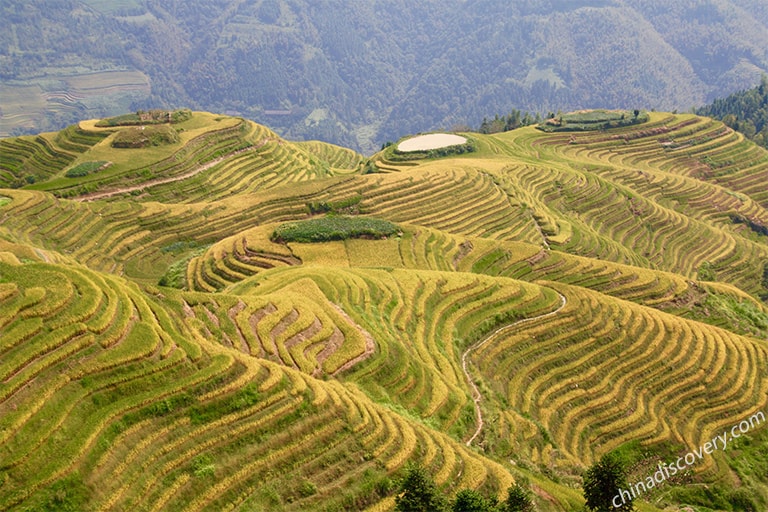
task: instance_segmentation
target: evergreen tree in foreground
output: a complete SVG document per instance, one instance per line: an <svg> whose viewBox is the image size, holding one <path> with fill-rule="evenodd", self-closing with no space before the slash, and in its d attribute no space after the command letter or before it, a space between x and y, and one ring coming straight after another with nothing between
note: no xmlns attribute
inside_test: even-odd
<svg viewBox="0 0 768 512"><path fill-rule="evenodd" d="M587 509L596 512L630 512L635 510L631 501L622 504L618 507L614 506L614 498L619 495L620 490L628 487L625 467L621 459L616 455L608 453L586 471L583 477L583 488Z"/></svg>
<svg viewBox="0 0 768 512"><path fill-rule="evenodd" d="M409 463L406 468L406 473L400 484L398 496L395 499L395 510L398 512L441 512L447 510L447 505L444 498L439 492L434 482L431 477L424 468L417 464Z"/></svg>
<svg viewBox="0 0 768 512"><path fill-rule="evenodd" d="M536 508L533 502L531 491L517 483L509 488L507 499L500 503L496 497L486 497L475 489L463 489L459 491L449 505L447 498L439 491L430 474L423 467L416 463L409 462L406 467L404 476L399 483L398 494L395 499L395 511L400 512L535 512Z"/></svg>
<svg viewBox="0 0 768 512"><path fill-rule="evenodd" d="M487 498L475 490L465 489L458 492L452 506L451 512L535 512L536 508L533 502L531 491L522 486L516 484L508 489L508 495L506 500L500 504L495 497Z"/></svg>
<svg viewBox="0 0 768 512"><path fill-rule="evenodd" d="M517 484L516 484L508 489L508 495L503 512L534 512L535 509L532 498L532 493L527 489Z"/></svg>
<svg viewBox="0 0 768 512"><path fill-rule="evenodd" d="M494 512L497 510L495 502L486 498L476 490L464 489L458 492L452 506L452 512Z"/></svg>

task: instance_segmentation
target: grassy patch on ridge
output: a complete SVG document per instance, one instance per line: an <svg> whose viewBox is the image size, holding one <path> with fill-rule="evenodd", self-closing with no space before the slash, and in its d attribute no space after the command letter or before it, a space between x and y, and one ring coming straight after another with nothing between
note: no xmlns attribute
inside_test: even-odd
<svg viewBox="0 0 768 512"><path fill-rule="evenodd" d="M307 243L337 240L344 240L352 238L378 238L387 237L400 232L399 228L393 223L378 219L362 217L337 216L333 215L296 222L285 223L277 227L272 235L271 240L275 242L300 242Z"/></svg>
<svg viewBox="0 0 768 512"><path fill-rule="evenodd" d="M80 177L85 176L91 173L96 172L104 168L110 164L106 161L91 161L81 163L70 169L66 171L65 176L71 178Z"/></svg>
<svg viewBox="0 0 768 512"><path fill-rule="evenodd" d="M547 132L585 131L602 130L627 126L643 123L649 120L649 116L646 111L636 110L632 111L616 110L583 110L549 118L536 127L541 130Z"/></svg>

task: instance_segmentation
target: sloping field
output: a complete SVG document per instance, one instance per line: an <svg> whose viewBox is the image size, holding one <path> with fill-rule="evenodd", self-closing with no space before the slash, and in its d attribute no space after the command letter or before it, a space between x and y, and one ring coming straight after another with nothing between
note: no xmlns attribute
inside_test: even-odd
<svg viewBox="0 0 768 512"><path fill-rule="evenodd" d="M300 148L317 157L328 164L331 168L340 171L349 171L357 169L358 166L363 163L363 157L358 153L349 149L318 141L309 141L307 142L299 142L295 143L295 147Z"/></svg>
<svg viewBox="0 0 768 512"><path fill-rule="evenodd" d="M94 96L114 94L127 91L138 91L147 94L149 93L149 82L148 77L137 71L107 71L86 74L74 75L66 79L67 84L72 88L72 95Z"/></svg>
<svg viewBox="0 0 768 512"><path fill-rule="evenodd" d="M150 93L149 77L140 71L103 71L87 73L71 74L72 70L63 68L60 74L52 73L40 79L33 79L18 83L3 84L3 94L2 117L0 117L0 137L6 137L20 129L28 130L38 126L45 117L58 114L70 114L88 112L103 112L106 104L111 109L128 109L133 102L147 98Z"/></svg>
<svg viewBox="0 0 768 512"><path fill-rule="evenodd" d="M307 181L353 172L362 161L362 156L350 150L319 142L291 144L281 139L269 129L242 119L197 112L188 120L172 126L179 133L180 143L134 149L116 148L112 146L113 139L127 128L117 127L101 128L96 126L96 120L82 122L50 137L3 139L3 158L0 162L0 184L8 187L35 184L32 188L53 192L60 197L77 197L88 200L141 195L142 199L173 203L207 201L283 186L289 183ZM66 175L66 171L82 162L110 162L107 170L76 177ZM84 142L90 143L87 153L82 146ZM74 137L79 139L74 144L68 140Z"/></svg>
<svg viewBox="0 0 768 512"><path fill-rule="evenodd" d="M554 445L566 455L580 461L594 459L595 439L603 451L635 439L675 443L694 448L731 425L733 418L747 417L759 409L764 410L768 393L764 362L768 354L765 344L708 326L686 321L645 308L615 300L580 288L556 286L568 299L567 305L554 321L527 323L512 335L499 336L476 352L477 364L508 398L514 410L532 417L549 431Z"/></svg>
<svg viewBox="0 0 768 512"><path fill-rule="evenodd" d="M0 120L0 137L8 137L15 129L32 130L42 118L47 105L41 87L34 85L9 85L3 85L3 111Z"/></svg>
<svg viewBox="0 0 768 512"><path fill-rule="evenodd" d="M0 510L392 510L406 463L421 463L449 498L465 487L502 499L513 481L530 488L539 511L581 510L584 502L579 488L584 468L613 450L631 462L630 481L638 481L743 420L768 411L768 243L768 154L717 122L695 116L653 113L645 124L594 132L544 133L531 127L493 135L472 134L473 152L406 162L387 160L386 150L368 159L352 151L320 142L289 143L267 128L239 118L196 112L187 120L171 125L180 142L136 150L110 146L120 127L98 128L94 119L55 133L0 140L0 193ZM757 425L731 449L708 454L682 478L670 480L637 503L641 512L705 506L714 511L768 508L768 482L761 468L768 446L764 426ZM327 232L321 242L285 242L273 233L284 223L331 227L348 218L386 220L396 228L355 238Z"/></svg>
<svg viewBox="0 0 768 512"><path fill-rule="evenodd" d="M254 506L269 506L288 498L295 509L345 502L361 508L382 498L369 484L386 481L386 475L417 453L418 446L431 447L423 462L440 470L439 483L502 490L513 478L499 465L472 453L456 441L413 421L392 414L360 392L334 381L323 382L284 366L222 347L201 335L206 329L197 316L209 314L204 303L188 304L189 295L179 299L188 312L184 326L168 315L180 304L159 303L137 287L112 276L91 272L81 267L32 264L11 266L0 263L0 307L3 331L0 400L4 486L0 498L1 507L58 505L100 509L129 508L203 510L248 501ZM341 310L323 320L347 332L340 349L350 358L356 353L346 348L358 329ZM288 354L299 348L286 333L293 325L280 321L271 331ZM254 324L259 332L270 319L267 314ZM280 494L259 492L280 484ZM310 497L301 487L309 482L314 490ZM262 309L251 303L248 309L256 316ZM286 476L295 482L289 489L282 484ZM333 365L334 353L329 353L325 364ZM66 489L63 499L55 490Z"/></svg>

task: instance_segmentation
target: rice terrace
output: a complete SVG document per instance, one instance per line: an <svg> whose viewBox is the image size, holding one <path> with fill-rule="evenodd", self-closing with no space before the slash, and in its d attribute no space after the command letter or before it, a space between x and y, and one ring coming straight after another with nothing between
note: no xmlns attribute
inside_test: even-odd
<svg viewBox="0 0 768 512"><path fill-rule="evenodd" d="M60 131L0 139L0 509L112 511L293 510L394 510L407 472L420 467L447 500L466 490L503 502L512 488L526 489L537 511L584 510L584 471L611 453L625 463L633 485L768 407L768 153L722 123L692 114L587 110L501 133L428 134L404 139L369 157L323 142L292 142L245 118L186 110L157 111L80 122ZM633 501L637 511L768 510L768 427L757 425Z"/></svg>

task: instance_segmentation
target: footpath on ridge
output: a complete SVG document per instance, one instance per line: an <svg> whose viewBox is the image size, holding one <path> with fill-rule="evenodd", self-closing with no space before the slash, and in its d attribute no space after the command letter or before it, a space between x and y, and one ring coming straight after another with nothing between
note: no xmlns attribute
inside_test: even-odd
<svg viewBox="0 0 768 512"><path fill-rule="evenodd" d="M217 158L199 166L185 173L171 177L154 179L135 185L99 192L95 192L87 194L74 198L75 201L84 202L97 200L142 190L155 186L179 181L190 178L217 165L225 160L248 151L252 151L260 148L266 144L276 140L272 138L266 138L251 146L232 152Z"/></svg>
<svg viewBox="0 0 768 512"><path fill-rule="evenodd" d="M475 432L465 444L471 447L471 443L479 436L483 428L484 422L480 405L482 396L468 369L468 357L471 352L481 347L497 335L505 331L513 328L525 323L555 315L561 311L567 304L567 300L565 296L558 292L561 302L560 306L553 311L529 318L522 319L510 324L501 327L497 329L466 349L462 356L462 368L466 378L472 389L473 400L477 422L477 427Z"/></svg>

